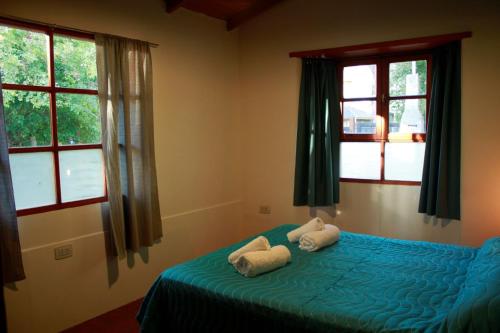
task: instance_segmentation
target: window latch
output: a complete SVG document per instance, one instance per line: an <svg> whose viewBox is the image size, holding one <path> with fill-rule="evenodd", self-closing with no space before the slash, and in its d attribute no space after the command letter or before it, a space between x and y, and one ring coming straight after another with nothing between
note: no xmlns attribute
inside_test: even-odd
<svg viewBox="0 0 500 333"><path fill-rule="evenodd" d="M383 94L381 96L381 101L384 105L386 102L386 96L387 95Z"/></svg>

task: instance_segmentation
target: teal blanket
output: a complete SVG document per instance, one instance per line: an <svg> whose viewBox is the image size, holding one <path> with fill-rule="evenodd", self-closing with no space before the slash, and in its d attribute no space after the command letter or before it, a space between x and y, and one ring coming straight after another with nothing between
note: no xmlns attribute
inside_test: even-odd
<svg viewBox="0 0 500 333"><path fill-rule="evenodd" d="M396 240L366 235L343 232L340 241L334 245L314 253L301 251L296 244L289 244L285 234L298 225L284 225L264 233L272 245L283 244L292 252L292 262L280 269L254 278L246 278L237 273L227 262L227 257L231 252L245 244L247 240L169 269L162 273L150 290L144 301L138 316L142 332L254 332L258 331L281 332L500 332L500 238L494 238L478 249L465 247L424 242Z"/></svg>

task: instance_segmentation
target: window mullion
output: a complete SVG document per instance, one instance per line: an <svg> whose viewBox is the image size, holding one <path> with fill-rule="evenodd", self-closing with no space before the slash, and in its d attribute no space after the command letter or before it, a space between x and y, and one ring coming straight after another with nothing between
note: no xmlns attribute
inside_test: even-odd
<svg viewBox="0 0 500 333"><path fill-rule="evenodd" d="M56 101L55 76L54 44L54 37L53 30L48 32L49 36L49 55L50 97L51 122L52 138L52 146L54 149L53 153L54 155L54 167L56 190L56 204L60 205L62 201L61 196L60 171L59 161L58 142L57 117Z"/></svg>
<svg viewBox="0 0 500 333"><path fill-rule="evenodd" d="M389 69L388 71L389 66L389 62L386 60L381 60L380 64L379 64L381 72L379 84L380 84L381 93L380 104L380 114L382 118L383 122L383 126L382 139L386 142L388 138L389 120Z"/></svg>
<svg viewBox="0 0 500 333"><path fill-rule="evenodd" d="M378 105L378 114L380 118L381 127L380 139L381 137L381 145L380 152L381 150L380 177L381 181L385 181L385 143L388 139L389 117L388 103L389 97L389 84L388 61L385 59L381 59L378 64L379 72L379 76L377 81L378 89L379 89L378 100L377 107Z"/></svg>

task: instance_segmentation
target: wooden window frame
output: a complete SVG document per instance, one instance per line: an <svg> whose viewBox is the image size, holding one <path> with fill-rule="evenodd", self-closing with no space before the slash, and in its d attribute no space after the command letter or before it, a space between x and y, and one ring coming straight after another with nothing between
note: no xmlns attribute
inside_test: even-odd
<svg viewBox="0 0 500 333"><path fill-rule="evenodd" d="M108 197L105 172L103 166L104 188L104 196L74 201L68 202L62 202L59 157L59 153L65 151L71 151L97 149L103 150L102 143L98 144L82 144L67 146L63 145L59 145L57 127L57 116L56 97L58 93L89 95L98 95L97 89L85 89L57 87L55 77L54 46L54 35L62 36L94 41L94 35L85 33L62 29L44 25L24 22L10 19L0 18L0 25L29 30L46 34L49 39L48 51L49 55L48 71L49 81L47 86L25 85L20 84L2 83L2 90L15 90L37 92L44 92L49 94L50 102L51 132L52 138L52 142L50 146L31 147L16 147L7 149L10 154L45 152L52 152L54 161L54 171L56 191L56 203L54 204L17 210L17 216L23 216L80 206L104 202L108 201Z"/></svg>
<svg viewBox="0 0 500 333"><path fill-rule="evenodd" d="M422 182L416 181L390 180L385 180L385 144L391 142L426 142L426 133L400 134L389 135L389 102L392 100L415 99L426 99L426 129L428 124L431 83L432 55L428 52L424 51L401 55L393 54L343 59L337 66L339 85L339 92L341 107L341 112L339 116L340 136L340 142L379 142L381 146L380 163L380 179L339 178L341 182L363 183L397 185L403 185L420 186ZM410 61L417 61L420 60L427 60L426 94L421 95L405 96L390 96L389 91L389 67L390 63ZM343 126L344 122L343 115L343 103L346 101L367 101L370 100L376 101L376 134L345 134ZM344 98L343 93L343 69L348 66L365 65L373 65L377 65L376 86L376 96L372 98Z"/></svg>
<svg viewBox="0 0 500 333"><path fill-rule="evenodd" d="M409 58L420 56L428 57L427 86L427 90L426 94L427 98L427 126L428 122L430 94L432 81L431 70L432 66L431 62L430 51L442 45L472 37L472 31L459 32L447 34L379 42L364 44L312 50L300 51L294 51L289 53L290 58L329 58L337 60L341 62L360 61L379 59L404 57ZM381 163L381 179L377 180L361 179L341 178L341 181L346 182L386 184L407 185L420 185L420 182L384 180L384 160L383 155L385 147L385 143L390 141L388 137L381 138L352 138L350 142L381 142L382 146ZM425 135L412 135L412 138L406 142L425 142ZM341 143L344 139L343 134L343 118L341 115L339 123L341 134ZM340 87L339 96L343 96L342 86L343 82L342 73L339 73L340 83ZM395 138L394 142L405 142L402 138ZM388 127L385 121L382 125ZM388 111L388 102L386 107Z"/></svg>

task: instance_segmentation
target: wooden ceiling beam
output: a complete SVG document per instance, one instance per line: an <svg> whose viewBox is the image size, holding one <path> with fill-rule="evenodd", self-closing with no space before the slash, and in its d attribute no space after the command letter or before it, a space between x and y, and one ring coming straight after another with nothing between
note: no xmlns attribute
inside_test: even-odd
<svg viewBox="0 0 500 333"><path fill-rule="evenodd" d="M247 21L261 13L267 10L283 0L265 0L263 1L257 1L253 6L248 9L233 16L228 19L226 25L228 32L234 29L243 23Z"/></svg>
<svg viewBox="0 0 500 333"><path fill-rule="evenodd" d="M182 4L183 2L183 0L165 0L166 4L166 11L169 13L171 13L178 9Z"/></svg>

